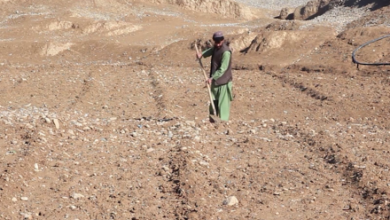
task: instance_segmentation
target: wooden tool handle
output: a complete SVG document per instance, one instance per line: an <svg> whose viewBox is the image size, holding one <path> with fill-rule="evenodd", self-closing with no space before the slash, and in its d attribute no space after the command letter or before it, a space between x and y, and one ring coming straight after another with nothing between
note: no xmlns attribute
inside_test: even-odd
<svg viewBox="0 0 390 220"><path fill-rule="evenodd" d="M210 85L207 83L206 83L207 85L209 96L213 111L213 115L217 115L217 114L214 103L212 96L211 91ZM198 58L199 63L204 75L205 80L208 80L207 74L206 73L201 62L201 58ZM198 55L199 53L198 48L196 43L195 42L195 48Z"/></svg>

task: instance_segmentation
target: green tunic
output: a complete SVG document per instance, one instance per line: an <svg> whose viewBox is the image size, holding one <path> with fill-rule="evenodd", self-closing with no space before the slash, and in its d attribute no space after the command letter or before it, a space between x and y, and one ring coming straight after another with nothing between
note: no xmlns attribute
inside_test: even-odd
<svg viewBox="0 0 390 220"><path fill-rule="evenodd" d="M233 88L231 80L229 83L223 85L217 86L213 83L211 86L211 91L215 105L217 113L220 119L225 121L229 121L230 109L231 102L233 99L233 95L232 90ZM225 51L222 56L221 66L211 77L215 80L222 76L228 68L230 61L231 57L231 53L229 51ZM213 54L213 48L210 48L202 52L202 56L206 58ZM211 104L209 110L212 115L212 109Z"/></svg>

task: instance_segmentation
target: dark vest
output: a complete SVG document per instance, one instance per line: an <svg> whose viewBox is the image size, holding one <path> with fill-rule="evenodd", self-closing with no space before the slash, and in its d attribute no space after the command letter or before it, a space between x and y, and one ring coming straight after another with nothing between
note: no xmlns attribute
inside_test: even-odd
<svg viewBox="0 0 390 220"><path fill-rule="evenodd" d="M211 60L210 77L220 68L222 59L222 56L225 51L229 51L231 54L230 61L227 69L223 75L219 78L217 80L213 80L215 86L216 85L217 86L226 84L231 81L232 81L232 72L231 68L232 60L232 53L229 47L224 43L220 49L218 49L214 48L213 54Z"/></svg>

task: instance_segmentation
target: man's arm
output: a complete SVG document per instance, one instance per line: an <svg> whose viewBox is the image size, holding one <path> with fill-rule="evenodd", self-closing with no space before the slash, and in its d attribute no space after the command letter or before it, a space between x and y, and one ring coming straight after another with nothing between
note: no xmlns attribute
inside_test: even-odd
<svg viewBox="0 0 390 220"><path fill-rule="evenodd" d="M203 51L202 53L202 57L206 58L212 55L213 53L213 47L211 48L209 48Z"/></svg>

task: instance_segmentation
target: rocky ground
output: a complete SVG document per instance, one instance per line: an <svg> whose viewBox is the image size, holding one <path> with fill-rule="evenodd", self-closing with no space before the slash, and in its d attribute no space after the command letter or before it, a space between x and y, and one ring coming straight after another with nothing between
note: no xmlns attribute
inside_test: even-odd
<svg viewBox="0 0 390 220"><path fill-rule="evenodd" d="M373 9L374 2L363 6L339 7L309 21L281 20L273 18L281 12L276 0L273 8L260 1L236 1L252 16L237 17L221 16L191 9L161 1L154 3L118 0L72 1L44 1L2 0L0 15L0 86L2 94L0 101L0 219L298 219L388 219L390 215L388 189L390 184L389 163L389 68L385 66L358 66L351 61L351 54L359 45L387 34L390 9L386 6ZM194 44L206 49L213 31L222 30L234 51L234 99L231 110L231 120L226 123L210 124L208 120L208 95L203 83L202 71L195 59ZM365 62L390 62L388 37L360 49L355 58ZM288 1L292 8L305 3ZM209 60L203 60L204 67L209 68ZM202 4L205 10L214 8ZM345 19L334 19L343 14ZM359 12L353 18L351 11Z"/></svg>

